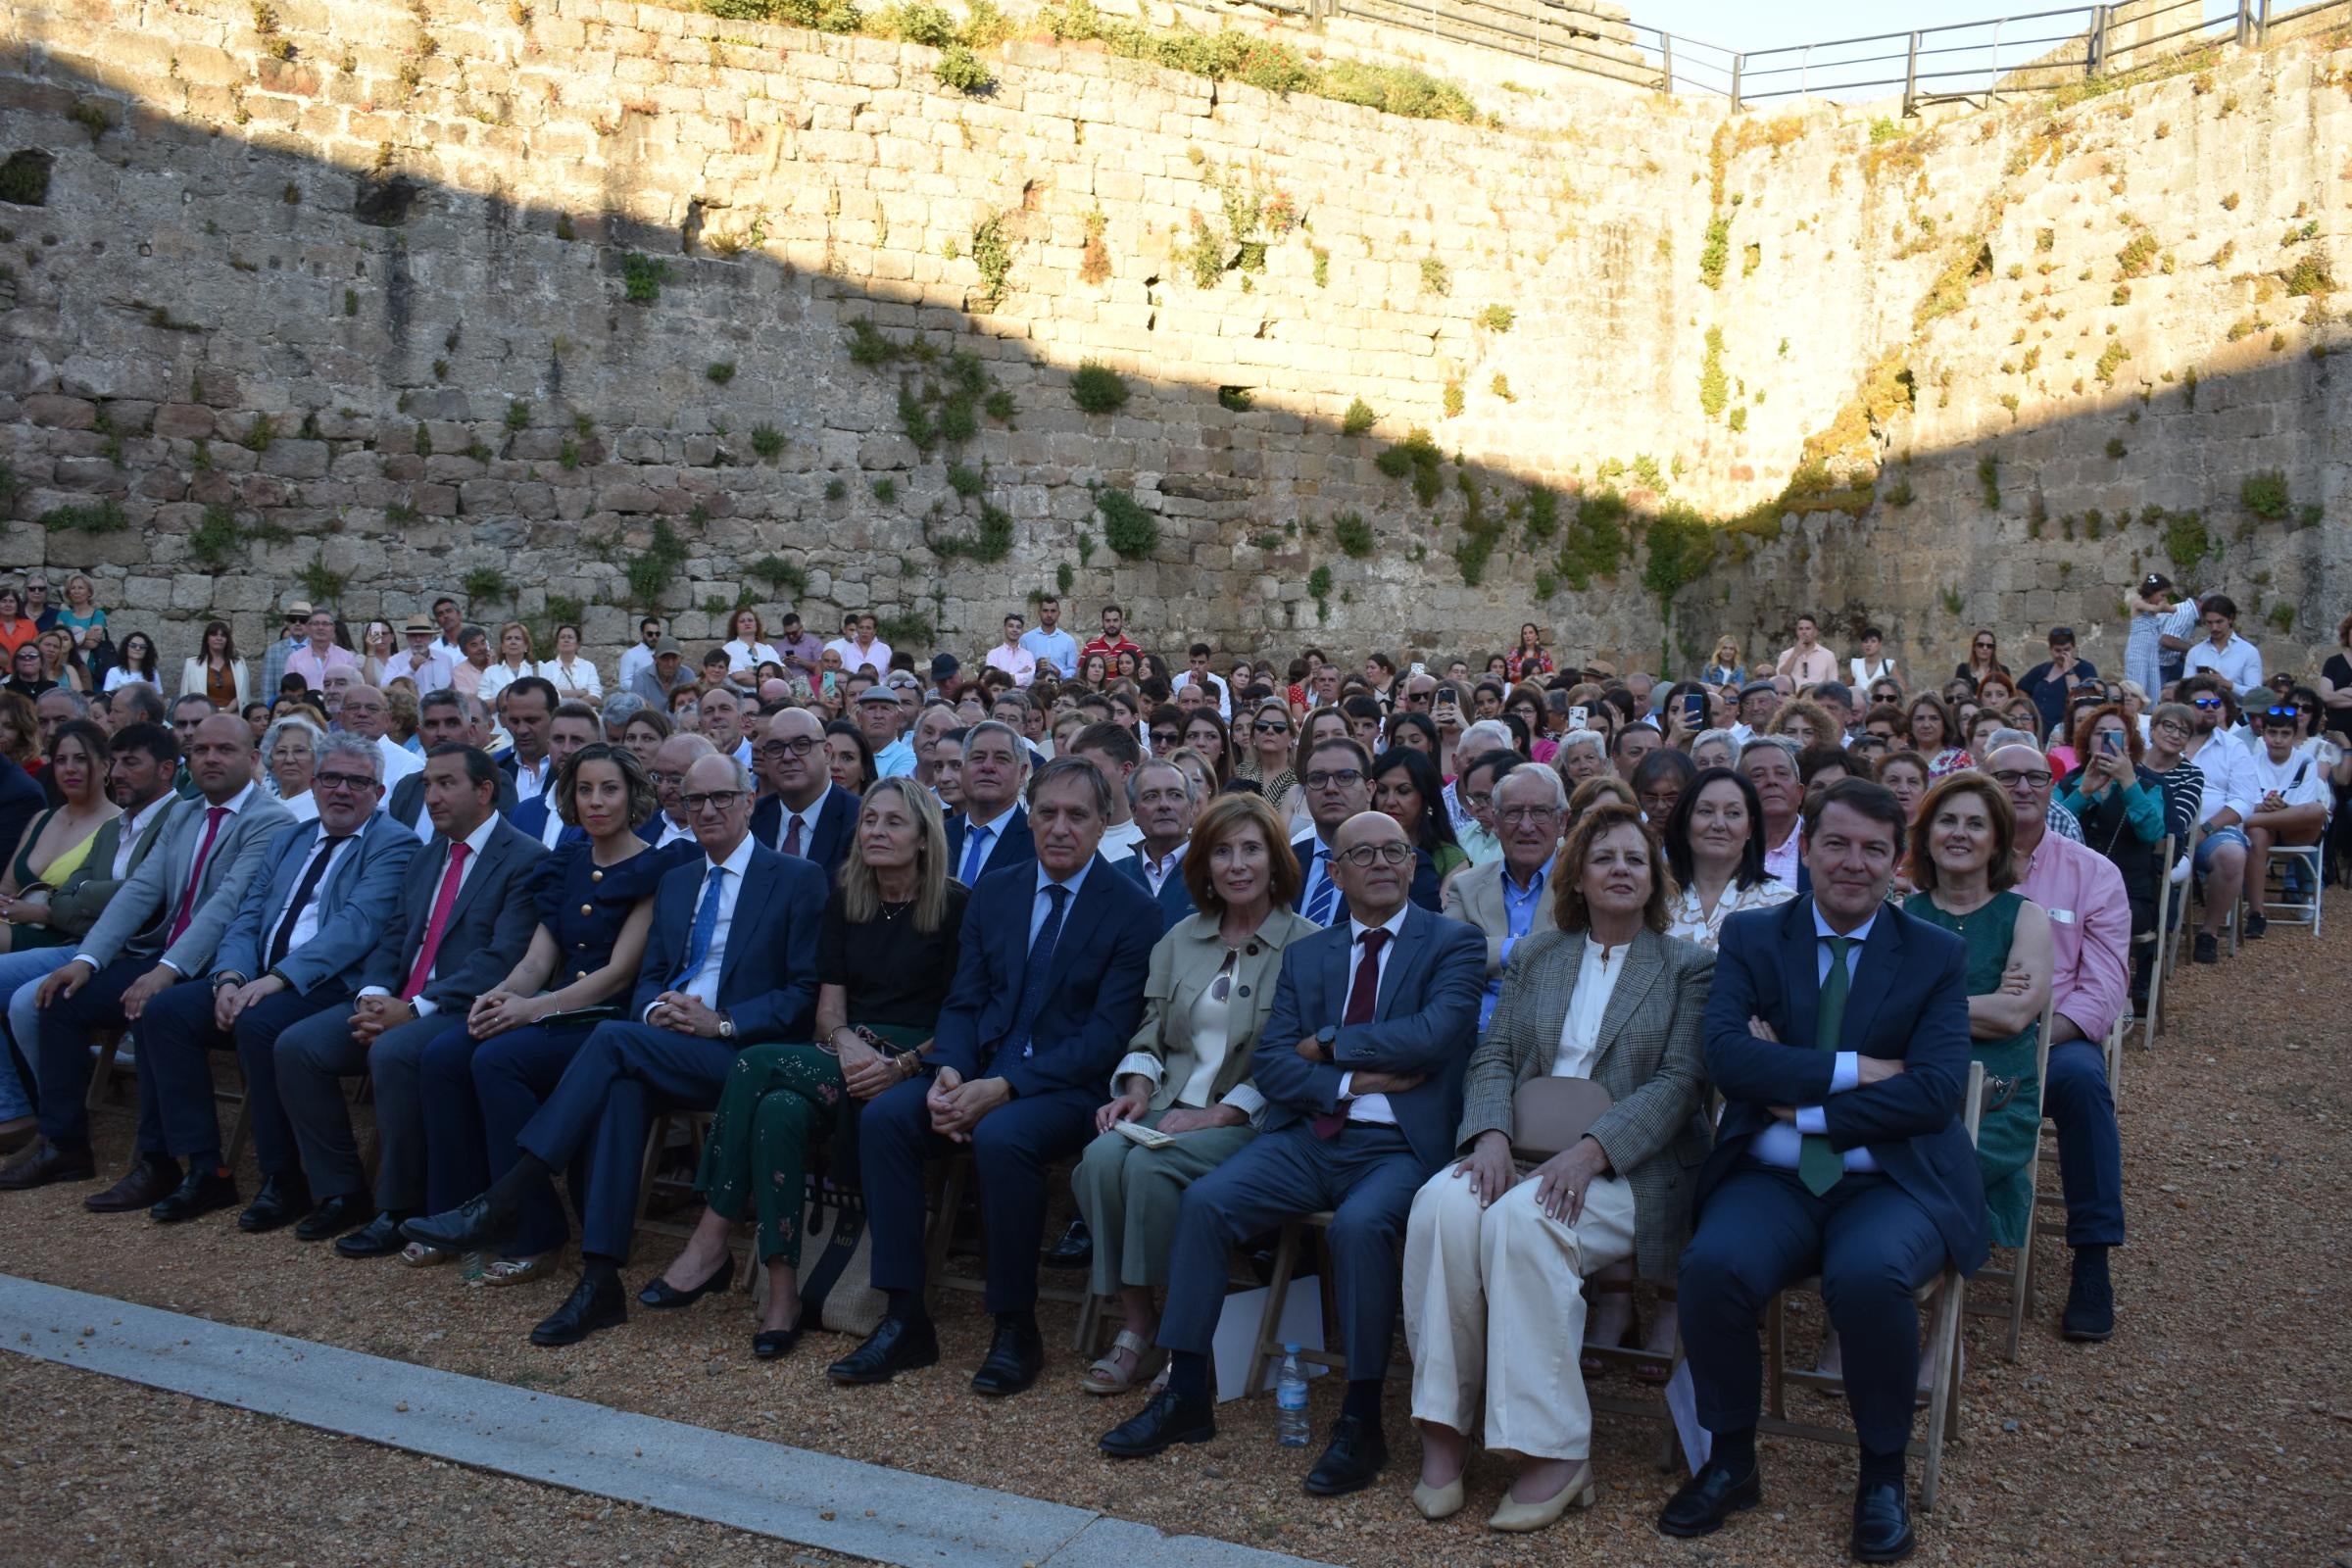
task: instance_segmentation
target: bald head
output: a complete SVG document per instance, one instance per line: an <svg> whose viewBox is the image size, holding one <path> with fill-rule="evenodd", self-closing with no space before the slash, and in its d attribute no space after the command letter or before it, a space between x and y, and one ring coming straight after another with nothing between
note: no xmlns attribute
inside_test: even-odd
<svg viewBox="0 0 2352 1568"><path fill-rule="evenodd" d="M1413 849L1401 826L1385 813L1367 810L1351 814L1334 833L1332 870L1353 918L1370 927L1384 924L1404 906L1414 870Z"/></svg>
<svg viewBox="0 0 2352 1568"><path fill-rule="evenodd" d="M756 766L771 790L795 812L804 810L825 794L830 784L822 739L822 723L815 714L804 709L789 709L770 716L755 755Z"/></svg>
<svg viewBox="0 0 2352 1568"><path fill-rule="evenodd" d="M685 776L697 760L716 755L714 749L704 736L692 732L678 732L665 738L656 752L651 771L662 805L672 820L682 826L690 825L680 799Z"/></svg>

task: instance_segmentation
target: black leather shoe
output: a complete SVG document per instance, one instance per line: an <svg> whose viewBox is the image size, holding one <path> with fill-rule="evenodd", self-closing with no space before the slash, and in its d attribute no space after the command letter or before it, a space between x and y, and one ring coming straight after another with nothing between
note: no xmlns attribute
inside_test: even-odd
<svg viewBox="0 0 2352 1568"><path fill-rule="evenodd" d="M2192 962L2211 964L2218 963L2218 943L2215 935L2199 932L2194 938L2192 946Z"/></svg>
<svg viewBox="0 0 2352 1568"><path fill-rule="evenodd" d="M1112 1458L1139 1458L1153 1456L1178 1444L1198 1444L1212 1441L1216 1433L1212 1403L1187 1404L1171 1392L1163 1389L1153 1395L1140 1413L1099 1439L1100 1451Z"/></svg>
<svg viewBox="0 0 2352 1568"><path fill-rule="evenodd" d="M1761 1501L1760 1469L1752 1468L1744 1478L1736 1478L1723 1466L1711 1461L1676 1492L1657 1520L1657 1528L1664 1534L1684 1539L1708 1535L1719 1529L1732 1513L1755 1506Z"/></svg>
<svg viewBox="0 0 2352 1568"><path fill-rule="evenodd" d="M151 1206L150 1217L161 1225L182 1223L236 1204L240 1197L232 1175L216 1168L191 1169L177 1189Z"/></svg>
<svg viewBox="0 0 2352 1568"><path fill-rule="evenodd" d="M1074 1218L1062 1235L1041 1251L1042 1266L1060 1269L1082 1269L1092 1265L1093 1244L1090 1230L1083 1218Z"/></svg>
<svg viewBox="0 0 2352 1568"><path fill-rule="evenodd" d="M176 1161L162 1156L142 1156L139 1162L110 1188L83 1200L84 1208L93 1213L113 1213L148 1209L171 1194L180 1185L182 1173Z"/></svg>
<svg viewBox="0 0 2352 1568"><path fill-rule="evenodd" d="M1384 1434L1377 1423L1368 1423L1358 1417L1344 1415L1335 1420L1327 1446L1306 1478L1305 1491L1311 1494L1326 1496L1344 1495L1369 1487L1389 1460Z"/></svg>
<svg viewBox="0 0 2352 1568"><path fill-rule="evenodd" d="M2092 1343L2106 1341L2114 1333L2114 1311L2107 1249L2084 1247L2073 1250L2071 1290L2062 1315L2062 1335L2069 1341Z"/></svg>
<svg viewBox="0 0 2352 1568"><path fill-rule="evenodd" d="M828 1368L827 1376L837 1384L854 1386L886 1383L900 1373L933 1365L939 1359L935 1329L927 1317L910 1321L887 1317L857 1349Z"/></svg>
<svg viewBox="0 0 2352 1568"><path fill-rule="evenodd" d="M1044 1354L1042 1337L1034 1321L999 1321L990 1349L971 1381L972 1392L1000 1397L1019 1393L1032 1386L1042 1370Z"/></svg>
<svg viewBox="0 0 2352 1568"><path fill-rule="evenodd" d="M240 1213L237 1223L240 1230L249 1234L263 1234L279 1229L302 1218L312 1206L306 1182L298 1175L286 1176L266 1176L254 1201Z"/></svg>
<svg viewBox="0 0 2352 1568"><path fill-rule="evenodd" d="M0 1190L11 1191L30 1190L66 1181L85 1181L95 1178L94 1156L90 1150L65 1151L43 1140L35 1144L31 1151L0 1171Z"/></svg>
<svg viewBox="0 0 2352 1568"><path fill-rule="evenodd" d="M306 1242L317 1242L339 1236L372 1218L373 1211L370 1200L367 1194L343 1194L326 1198L295 1226L296 1239Z"/></svg>
<svg viewBox="0 0 2352 1568"><path fill-rule="evenodd" d="M554 1348L579 1343L595 1332L626 1323L624 1293L615 1274L600 1280L585 1273L562 1306L532 1330L529 1339L534 1346Z"/></svg>
<svg viewBox="0 0 2352 1568"><path fill-rule="evenodd" d="M398 1253L404 1247L400 1218L385 1210L350 1234L340 1237L333 1245L338 1255L352 1259L369 1259Z"/></svg>
<svg viewBox="0 0 2352 1568"><path fill-rule="evenodd" d="M1916 1543L1903 1489L1899 1484L1883 1483L1858 1487L1853 1505L1853 1532L1849 1544L1854 1560L1869 1563L1896 1562L1910 1555Z"/></svg>
<svg viewBox="0 0 2352 1568"><path fill-rule="evenodd" d="M754 1353L759 1360L767 1361L778 1359L787 1354L798 1345L806 1319L785 1330L761 1330L755 1333L752 1342Z"/></svg>
<svg viewBox="0 0 2352 1568"><path fill-rule="evenodd" d="M730 1250L716 1270L703 1283L689 1290L676 1290L659 1275L638 1294L639 1302L650 1309L672 1310L691 1306L706 1296L722 1294L732 1285L737 1261Z"/></svg>
<svg viewBox="0 0 2352 1568"><path fill-rule="evenodd" d="M407 1219L400 1225L400 1234L407 1240L458 1252L489 1250L511 1239L514 1228L511 1217L493 1210L486 1192L445 1212Z"/></svg>

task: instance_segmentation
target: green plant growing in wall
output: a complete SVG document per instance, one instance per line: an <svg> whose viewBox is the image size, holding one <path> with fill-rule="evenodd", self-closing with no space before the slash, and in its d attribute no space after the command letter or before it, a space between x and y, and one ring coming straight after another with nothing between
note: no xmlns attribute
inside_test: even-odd
<svg viewBox="0 0 2352 1568"><path fill-rule="evenodd" d="M338 601L350 583L348 574L330 569L325 564L321 552L303 567L297 578L303 588L309 601L316 606L324 606Z"/></svg>
<svg viewBox="0 0 2352 1568"><path fill-rule="evenodd" d="M493 564L469 568L463 577L463 589L469 603L510 602L514 593L511 582L503 569Z"/></svg>
<svg viewBox="0 0 2352 1568"><path fill-rule="evenodd" d="M1885 500L1892 509L1901 510L1910 507L1916 498L1913 486L1907 476L1899 479L1885 492Z"/></svg>
<svg viewBox="0 0 2352 1568"><path fill-rule="evenodd" d="M1451 281L1449 270L1444 262L1434 255L1422 259L1419 265L1421 287L1423 292L1445 297L1450 293Z"/></svg>
<svg viewBox="0 0 2352 1568"><path fill-rule="evenodd" d="M706 367L706 375L709 380L717 385L724 386L731 382L735 375L737 367L734 361L713 362Z"/></svg>
<svg viewBox="0 0 2352 1568"><path fill-rule="evenodd" d="M1729 214L1717 213L1709 219L1699 259L1699 273L1702 284L1710 289L1719 289L1728 261L1730 245L1731 218Z"/></svg>
<svg viewBox="0 0 2352 1568"><path fill-rule="evenodd" d="M1125 406L1131 392L1124 377L1107 366L1092 359L1083 362L1072 377L1071 390L1073 401L1082 412L1092 415L1110 414Z"/></svg>
<svg viewBox="0 0 2352 1568"><path fill-rule="evenodd" d="M668 276L667 265L663 261L637 253L628 253L621 258L621 266L625 301L637 305L650 305L658 301L662 288Z"/></svg>
<svg viewBox="0 0 2352 1568"><path fill-rule="evenodd" d="M877 502L887 505L894 503L898 493L898 487L896 479L886 476L874 480L870 486L871 492Z"/></svg>
<svg viewBox="0 0 2352 1568"><path fill-rule="evenodd" d="M2283 470L2266 469L2246 474L2241 482L2240 503L2252 515L2267 521L2279 521L2289 515L2293 505Z"/></svg>
<svg viewBox="0 0 2352 1568"><path fill-rule="evenodd" d="M1156 552L1160 542L1159 520L1139 503L1129 491L1104 486L1095 493L1095 503L1103 519L1103 539L1122 558L1133 560L1149 558Z"/></svg>
<svg viewBox="0 0 2352 1568"><path fill-rule="evenodd" d="M2285 273L2283 280L2288 298L2299 298L2333 293L2336 285L2330 273L2327 259L2320 255L2306 255L2298 260L2292 269Z"/></svg>
<svg viewBox="0 0 2352 1568"><path fill-rule="evenodd" d="M1306 586L1308 596L1316 603L1318 623L1327 622L1329 614L1329 598L1333 585L1333 578L1330 566L1319 564L1309 571Z"/></svg>
<svg viewBox="0 0 2352 1568"><path fill-rule="evenodd" d="M1344 416L1342 423L1342 434L1351 437L1360 436L1371 430L1379 417L1375 411L1360 397L1353 399Z"/></svg>
<svg viewBox="0 0 2352 1568"><path fill-rule="evenodd" d="M1525 495L1525 535L1531 545L1545 544L1554 537L1559 527L1559 508L1557 494L1544 486L1530 486Z"/></svg>
<svg viewBox="0 0 2352 1568"><path fill-rule="evenodd" d="M1014 539L1013 521L1009 514L985 501L980 507L975 532L967 536L942 536L935 533L930 518L924 522L925 543L934 555L943 561L960 558L986 564L1003 560L1010 553Z"/></svg>
<svg viewBox="0 0 2352 1568"><path fill-rule="evenodd" d="M531 407L527 401L511 400L504 416L505 428L511 432L518 432L526 428L530 421Z"/></svg>
<svg viewBox="0 0 2352 1568"><path fill-rule="evenodd" d="M783 435L775 426L763 422L754 427L750 439L755 453L763 460L772 460L782 451L785 443Z"/></svg>
<svg viewBox="0 0 2352 1568"><path fill-rule="evenodd" d="M1253 399L1250 388L1229 385L1218 388L1217 400L1221 407L1232 413L1248 413L1253 406Z"/></svg>
<svg viewBox="0 0 2352 1568"><path fill-rule="evenodd" d="M1410 476L1416 499L1424 506L1434 505L1442 489L1441 466L1444 456L1426 429L1415 426L1403 440L1384 450L1375 461L1376 467L1391 479Z"/></svg>
<svg viewBox="0 0 2352 1568"><path fill-rule="evenodd" d="M1941 591L1938 598L1946 613L1956 618L1962 615L1965 606L1965 598L1957 587L1949 587Z"/></svg>
<svg viewBox="0 0 2352 1568"><path fill-rule="evenodd" d="M2132 357L2129 351L2120 342L2109 341L2094 366L2094 374L2102 384L2112 386L2118 369Z"/></svg>
<svg viewBox="0 0 2352 1568"><path fill-rule="evenodd" d="M648 543L643 550L629 557L624 567L624 574L631 596L631 605L648 611L657 608L685 565L689 551L685 541L665 518L658 518L653 525Z"/></svg>
<svg viewBox="0 0 2352 1568"><path fill-rule="evenodd" d="M257 454L266 453L273 442L277 433L274 421L268 414L257 414L238 440L238 444Z"/></svg>
<svg viewBox="0 0 2352 1568"><path fill-rule="evenodd" d="M1372 526L1357 513L1352 511L1335 515L1332 521L1334 541L1347 556L1355 559L1369 558L1375 552L1376 544Z"/></svg>
<svg viewBox="0 0 2352 1568"><path fill-rule="evenodd" d="M1013 250L1001 216L991 216L974 228L971 238L971 258L982 278L982 291L976 302L991 308L1002 301L1007 291Z"/></svg>
<svg viewBox="0 0 2352 1568"><path fill-rule="evenodd" d="M951 489L959 496L968 498L978 496L984 485L983 475L976 469L960 463L949 465L946 477Z"/></svg>
<svg viewBox="0 0 2352 1568"><path fill-rule="evenodd" d="M2128 455L2128 447L2121 439L2111 437L2106 444L2106 456L2112 461L2120 461Z"/></svg>
<svg viewBox="0 0 2352 1568"><path fill-rule="evenodd" d="M230 507L217 503L205 507L199 522L187 535L187 545L190 555L203 565L218 571L229 565L244 545L245 535Z"/></svg>
<svg viewBox="0 0 2352 1568"><path fill-rule="evenodd" d="M1515 313L1511 308L1500 305L1490 305L1479 315L1479 324L1495 333L1508 333L1515 323Z"/></svg>
<svg viewBox="0 0 2352 1568"><path fill-rule="evenodd" d="M1727 420L1727 427L1735 433L1745 431L1749 410L1743 405L1732 410Z"/></svg>
<svg viewBox="0 0 2352 1568"><path fill-rule="evenodd" d="M2265 620L2282 635L2290 634L2296 617L2295 606L2290 603L2282 601L2273 605L2266 613Z"/></svg>
<svg viewBox="0 0 2352 1568"><path fill-rule="evenodd" d="M2177 569L2185 571L2213 553L2213 546L2200 512L2188 511L2166 514L2163 520L2162 543L2167 557Z"/></svg>
<svg viewBox="0 0 2352 1568"><path fill-rule="evenodd" d="M1720 326L1710 326L1705 333L1705 348L1700 378L1700 400L1703 414L1711 419L1722 415L1729 401L1729 383L1723 365L1723 335Z"/></svg>
<svg viewBox="0 0 2352 1568"><path fill-rule="evenodd" d="M125 531L130 524L120 504L109 497L98 501L60 506L43 513L38 520L42 527L52 532L69 530L96 534Z"/></svg>
<svg viewBox="0 0 2352 1568"><path fill-rule="evenodd" d="M848 488L846 480L837 476L827 479L823 492L825 500L830 503L837 503L847 498Z"/></svg>
<svg viewBox="0 0 2352 1568"><path fill-rule="evenodd" d="M1996 455L1987 453L1980 458L1977 466L1983 504L1987 511L1998 511L2001 504L2001 494L1998 483L1999 471L1999 461Z"/></svg>
<svg viewBox="0 0 2352 1568"><path fill-rule="evenodd" d="M998 81L967 44L953 42L942 48L933 69L936 77L942 85L971 96L985 95L995 89Z"/></svg>
<svg viewBox="0 0 2352 1568"><path fill-rule="evenodd" d="M1445 417L1459 417L1465 409L1465 394L1459 381L1450 379L1444 384L1442 395L1442 407Z"/></svg>
<svg viewBox="0 0 2352 1568"><path fill-rule="evenodd" d="M774 597L798 599L807 595L808 583L808 574L804 568L772 553L752 563L744 568L746 575L765 583Z"/></svg>

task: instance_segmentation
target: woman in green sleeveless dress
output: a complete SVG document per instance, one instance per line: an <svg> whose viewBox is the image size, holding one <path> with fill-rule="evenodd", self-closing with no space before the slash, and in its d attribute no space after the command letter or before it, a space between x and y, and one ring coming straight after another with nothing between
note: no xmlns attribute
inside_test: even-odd
<svg viewBox="0 0 2352 1568"><path fill-rule="evenodd" d="M2014 891L2014 814L2004 793L1983 774L1964 770L1936 782L1921 803L1912 854L1912 878L1919 891L1904 903L1905 911L1958 935L1966 946L1973 1059L1984 1064L1988 1092L1977 1142L1991 1242L2004 1247L2027 1245L2033 1218L2028 1167L2036 1154L2041 1116L2037 1064L2039 1018L2049 996L2053 962L2049 919L2041 907Z"/></svg>

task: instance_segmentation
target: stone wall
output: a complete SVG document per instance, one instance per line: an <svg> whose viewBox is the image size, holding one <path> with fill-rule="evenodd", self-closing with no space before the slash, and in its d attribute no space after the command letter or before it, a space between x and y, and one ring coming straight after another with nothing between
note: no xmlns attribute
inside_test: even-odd
<svg viewBox="0 0 2352 1568"><path fill-rule="evenodd" d="M217 612L253 646L291 580L363 618L464 587L482 620L582 611L592 645L621 643L648 591L697 639L740 597L824 624L845 607L931 621L950 647L984 646L1003 608L1068 576L1079 615L1114 596L1154 639L1286 654L1300 643L1474 652L1533 615L1573 651L1645 660L1727 628L1763 636L1798 602L1886 622L1906 658L1945 662L1966 619L2023 634L2057 617L2110 627L2126 574L2187 550L2191 508L2215 549L2187 573L2297 611L2294 641L2331 624L2348 578L2341 521L2295 527L2306 506L2337 518L2345 499L2327 291L2287 297L2286 280L2339 226L2352 121L2336 59L2306 43L2060 110L2029 104L1874 143L1867 112L1724 120L1718 108L1563 78L1518 120L1511 94L1479 95L1500 125L1420 121L1175 74L1035 39L994 52L995 90L969 98L936 82L931 50L592 0L533 4L282 0L265 32L243 0L21 0L0 23L0 150L52 154L46 206L0 209L0 451L15 477L0 564L90 565L174 659ZM1606 479L1643 511L1683 504L1714 516L1842 499L1852 512L1760 513L1708 536L1716 564L1661 608L1638 513L1617 554L1606 508L1578 509ZM1433 501L1374 461L1415 426L1434 432ZM1090 359L1124 374L1132 396L1115 414L1081 413L1071 373ZM2238 503L2245 474L2276 467L2292 499L2285 522L2258 522ZM1130 494L1158 528L1148 559L1110 548ZM37 518L113 503L121 532L43 527ZM2121 253L2144 227L2155 245L2122 304ZM970 438L916 441L962 412ZM1821 472L1865 488L1806 500Z"/></svg>

